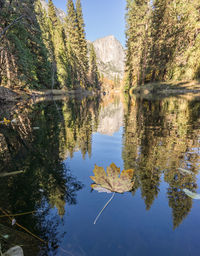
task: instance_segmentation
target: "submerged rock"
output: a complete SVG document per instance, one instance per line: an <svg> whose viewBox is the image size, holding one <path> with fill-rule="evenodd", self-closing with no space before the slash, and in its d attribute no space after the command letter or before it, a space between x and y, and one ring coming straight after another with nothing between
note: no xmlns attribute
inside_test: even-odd
<svg viewBox="0 0 200 256"><path fill-rule="evenodd" d="M20 246L16 246L11 248L9 250L3 254L3 256L24 256L24 254L22 248Z"/></svg>

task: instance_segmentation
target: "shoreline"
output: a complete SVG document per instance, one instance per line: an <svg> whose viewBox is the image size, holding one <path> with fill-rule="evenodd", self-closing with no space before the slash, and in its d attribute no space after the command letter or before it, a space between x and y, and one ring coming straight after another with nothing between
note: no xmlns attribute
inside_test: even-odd
<svg viewBox="0 0 200 256"><path fill-rule="evenodd" d="M140 86L136 87L132 87L129 91L129 95L132 96L134 95L138 97L139 96L145 98L164 98L172 96L185 96L192 95L198 97L200 97L200 82L196 80L192 80L194 81L184 81L172 82L150 83Z"/></svg>
<svg viewBox="0 0 200 256"><path fill-rule="evenodd" d="M200 98L200 83L197 79L192 81L185 81L153 83L148 83L142 86L132 87L129 91L129 95L132 96L140 97L148 99L161 98L166 98L171 96L192 97ZM24 91L17 90L13 90L4 86L0 86L0 104L3 103L16 102L30 100L30 99L37 100L41 100L46 98L50 98L54 97L61 98L72 96L79 96L77 95L86 96L91 96L97 94L101 94L103 91L92 90L94 91L85 90L80 88L73 90L68 91L60 89L36 90L22 90ZM110 90L108 93L114 90Z"/></svg>
<svg viewBox="0 0 200 256"><path fill-rule="evenodd" d="M97 93L96 91L91 91L80 89L73 90L67 91L61 89L45 90L39 90L41 91L33 90L25 90L23 91L13 90L9 88L2 86L0 86L0 103L4 103L15 102L33 99L33 100L45 98L54 97L64 97L80 95L86 96L93 95Z"/></svg>

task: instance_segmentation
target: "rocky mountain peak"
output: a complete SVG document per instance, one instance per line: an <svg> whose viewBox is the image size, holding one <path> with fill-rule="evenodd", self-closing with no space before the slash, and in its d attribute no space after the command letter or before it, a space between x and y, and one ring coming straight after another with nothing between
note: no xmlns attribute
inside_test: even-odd
<svg viewBox="0 0 200 256"><path fill-rule="evenodd" d="M118 76L122 79L124 72L125 52L121 44L113 35L111 35L95 40L93 43L97 57L97 59L99 70L104 76L108 78L113 79Z"/></svg>

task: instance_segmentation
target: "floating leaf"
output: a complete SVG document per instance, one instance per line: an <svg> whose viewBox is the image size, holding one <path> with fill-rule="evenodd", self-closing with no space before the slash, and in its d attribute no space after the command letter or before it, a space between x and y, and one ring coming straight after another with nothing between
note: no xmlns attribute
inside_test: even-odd
<svg viewBox="0 0 200 256"><path fill-rule="evenodd" d="M178 169L183 175L187 174L190 175L194 175L194 173L188 170L182 168L178 168Z"/></svg>
<svg viewBox="0 0 200 256"><path fill-rule="evenodd" d="M200 200L200 194L196 193L193 192L187 189L183 189L183 190L185 193L187 195L193 199L195 199Z"/></svg>
<svg viewBox="0 0 200 256"><path fill-rule="evenodd" d="M89 177L97 184L92 184L91 187L99 192L104 192L109 193L113 192L112 196L109 200L104 206L100 212L97 216L94 222L95 225L97 221L101 214L114 197L116 191L118 193L123 193L129 191L133 188L134 183L133 178L134 170L130 169L131 170L123 170L120 176L120 168L118 168L113 162L111 165L107 167L107 174L105 171L103 167L100 167L96 165L93 171L94 172L94 176Z"/></svg>
<svg viewBox="0 0 200 256"><path fill-rule="evenodd" d="M103 192L106 193L111 193L113 192L107 189L97 185L96 187L94 183L93 185L91 185L93 189L94 189L101 193Z"/></svg>
<svg viewBox="0 0 200 256"><path fill-rule="evenodd" d="M89 177L97 184L92 184L91 187L96 190L100 192L107 192L108 194L108 191L112 192L123 193L131 190L134 184L133 177L134 171L133 169L125 170L122 171L121 176L120 174L120 168L118 168L113 162L111 165L107 167L107 174L105 171L103 167L100 167L96 165L93 171L94 172L94 176ZM102 188L106 190L102 190L102 189Z"/></svg>

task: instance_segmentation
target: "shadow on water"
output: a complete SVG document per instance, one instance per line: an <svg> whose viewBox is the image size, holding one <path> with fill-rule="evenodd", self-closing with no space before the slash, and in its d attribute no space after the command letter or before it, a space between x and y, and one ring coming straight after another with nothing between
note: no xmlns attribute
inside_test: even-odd
<svg viewBox="0 0 200 256"><path fill-rule="evenodd" d="M24 107L12 107L1 109L1 116L11 120L15 118L18 122L7 124L0 124L0 174L24 171L15 175L0 177L0 241L3 251L17 244L22 245L25 255L58 255L57 250L65 252L68 248L62 248L62 242L68 232L63 226L67 216L66 207L77 204L77 194L83 190L85 186L90 187L89 175L86 183L73 173L70 166L64 160L73 158L79 151L81 155L77 161L85 161L92 165L95 157L102 161L102 165L107 161L114 162L113 148L116 148L115 134L119 133L121 125L123 129L120 135L121 159L125 169L133 168L135 172L135 184L132 192L133 199L140 190L141 197L145 204L146 210L150 211L161 190L161 185L164 181L167 187L165 199L172 211L172 220L174 229L178 227L188 215L193 206L193 200L183 192L184 187L194 192L198 189L197 175L200 163L199 155L200 113L200 102L196 101L174 98L167 98L156 101L126 97L121 100L111 96L107 96L102 99L89 97L80 99L76 98L67 99L63 101L42 102ZM91 154L99 150L94 136L100 136L100 141L106 138L114 139L106 142L99 156ZM19 224L46 242L41 241L16 225L11 226L11 221L14 217ZM84 194L84 201L89 202L91 192ZM191 174L182 173L178 167L190 170ZM29 214L15 217L14 214L32 212ZM105 157L104 153L108 148L109 154ZM5 214L12 215L10 220ZM92 255L88 250L85 255ZM81 229L80 225L73 228ZM102 255L97 253L93 255Z"/></svg>

